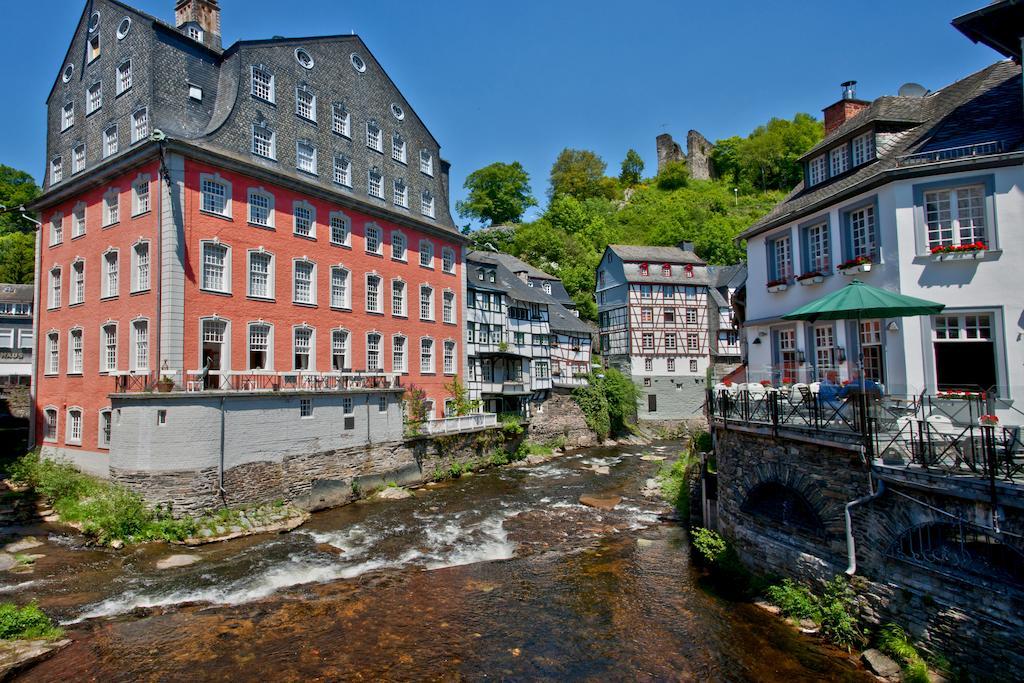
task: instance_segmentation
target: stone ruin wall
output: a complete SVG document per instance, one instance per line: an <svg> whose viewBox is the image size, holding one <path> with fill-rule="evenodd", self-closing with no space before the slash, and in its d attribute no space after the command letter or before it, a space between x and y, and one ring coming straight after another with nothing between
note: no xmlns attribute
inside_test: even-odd
<svg viewBox="0 0 1024 683"><path fill-rule="evenodd" d="M709 180L715 177L710 157L715 146L696 130L690 130L687 135L687 151L684 153L681 147L668 132L657 136L656 142L658 169L659 174L668 163L685 161L690 177L699 180Z"/></svg>

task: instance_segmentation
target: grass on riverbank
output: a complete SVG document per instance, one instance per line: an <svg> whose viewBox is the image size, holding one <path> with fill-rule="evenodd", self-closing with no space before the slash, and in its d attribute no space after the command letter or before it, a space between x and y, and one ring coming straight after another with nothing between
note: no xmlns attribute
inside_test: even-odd
<svg viewBox="0 0 1024 683"><path fill-rule="evenodd" d="M768 600L779 608L784 616L798 619L809 619L820 627L821 636L833 644L848 649L863 645L864 637L859 627L855 611L854 593L845 577L837 575L827 583L820 595L815 593L807 586L788 579L767 588L765 593Z"/></svg>
<svg viewBox="0 0 1024 683"><path fill-rule="evenodd" d="M20 640L41 639L54 640L63 636L63 630L56 626L53 622L34 602L22 607L9 603L1 603L0 608L0 640Z"/></svg>
<svg viewBox="0 0 1024 683"><path fill-rule="evenodd" d="M877 648L890 657L900 665L903 671L903 683L928 683L930 679L928 673L928 664L913 645L903 628L893 623L887 623L881 627L876 638ZM948 664L944 668L949 669Z"/></svg>

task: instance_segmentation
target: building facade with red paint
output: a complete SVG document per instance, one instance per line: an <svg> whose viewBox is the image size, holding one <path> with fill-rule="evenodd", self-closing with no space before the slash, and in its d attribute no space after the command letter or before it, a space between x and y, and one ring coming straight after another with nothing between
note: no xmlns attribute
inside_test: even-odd
<svg viewBox="0 0 1024 683"><path fill-rule="evenodd" d="M162 378L173 381L172 393L353 391L384 413L409 384L425 389L433 418L445 414L446 383L463 369L461 341L464 242L448 210L448 167L434 138L357 35L241 41L224 50L220 43L220 12L217 0L177 0L175 24L168 24L114 0L91 0L86 6L48 101L47 173L43 193L33 206L40 218L36 271L35 438L45 451L103 475L109 472L118 426L117 396L164 389Z"/></svg>

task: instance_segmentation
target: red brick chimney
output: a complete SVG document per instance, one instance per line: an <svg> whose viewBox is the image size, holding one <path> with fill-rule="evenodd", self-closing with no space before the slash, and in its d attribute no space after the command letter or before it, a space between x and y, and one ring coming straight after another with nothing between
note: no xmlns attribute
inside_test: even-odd
<svg viewBox="0 0 1024 683"><path fill-rule="evenodd" d="M184 33L190 35L186 24L196 24L202 31L202 41L206 46L216 49L221 49L221 35L220 8L217 0L176 0L175 9L176 27Z"/></svg>
<svg viewBox="0 0 1024 683"><path fill-rule="evenodd" d="M847 121L869 106L870 102L856 98L856 81L848 81L841 84L843 91L843 98L823 110L824 114L825 135L827 136Z"/></svg>

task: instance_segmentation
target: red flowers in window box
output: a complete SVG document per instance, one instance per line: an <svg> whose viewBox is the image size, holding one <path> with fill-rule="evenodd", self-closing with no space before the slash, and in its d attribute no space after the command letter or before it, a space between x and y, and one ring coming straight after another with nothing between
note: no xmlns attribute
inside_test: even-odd
<svg viewBox="0 0 1024 683"><path fill-rule="evenodd" d="M767 281L767 287L774 287L788 284L789 279L785 277L781 278L778 278Z"/></svg>
<svg viewBox="0 0 1024 683"><path fill-rule="evenodd" d="M802 281L810 279L817 277L823 277L824 273L816 270L816 271L807 272L800 275L796 277L796 281Z"/></svg>
<svg viewBox="0 0 1024 683"><path fill-rule="evenodd" d="M837 270L844 270L860 266L872 264L872 259L868 256L862 255L843 262L837 266Z"/></svg>
<svg viewBox="0 0 1024 683"><path fill-rule="evenodd" d="M985 426L998 426L999 420L997 416L992 414L981 415L978 419L980 425Z"/></svg>
<svg viewBox="0 0 1024 683"><path fill-rule="evenodd" d="M788 376L784 376L782 379L782 383L785 385L789 385L794 383L794 379L793 378Z"/></svg>
<svg viewBox="0 0 1024 683"><path fill-rule="evenodd" d="M771 381L766 379L760 381L760 384L765 387L771 387L772 385Z"/></svg>
<svg viewBox="0 0 1024 683"><path fill-rule="evenodd" d="M929 253L934 254L960 253L984 251L988 249L987 245L981 241L957 245L938 245L931 248Z"/></svg>

